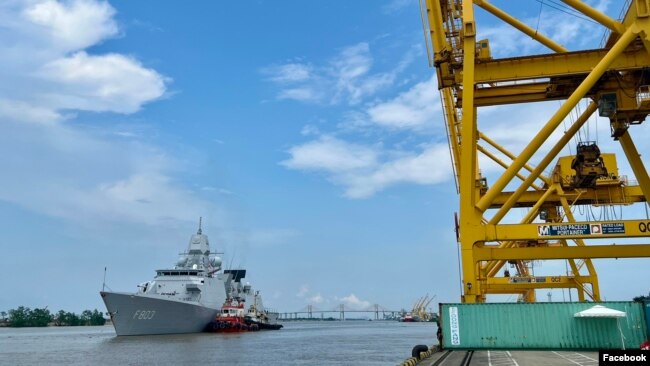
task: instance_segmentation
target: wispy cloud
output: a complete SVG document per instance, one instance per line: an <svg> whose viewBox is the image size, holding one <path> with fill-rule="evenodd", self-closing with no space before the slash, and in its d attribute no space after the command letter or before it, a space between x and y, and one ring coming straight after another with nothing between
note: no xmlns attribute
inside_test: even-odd
<svg viewBox="0 0 650 366"><path fill-rule="evenodd" d="M377 103L366 110L369 117L370 121L382 127L393 129L405 129L422 130L426 127L430 132L434 126L433 122L439 118L442 111L438 92L435 76L428 80L418 83L405 92L401 93L395 98L386 102Z"/></svg>
<svg viewBox="0 0 650 366"><path fill-rule="evenodd" d="M319 293L316 294L308 298L309 303L316 304L322 304L325 300L321 294Z"/></svg>
<svg viewBox="0 0 650 366"><path fill-rule="evenodd" d="M295 88L290 88L284 89L280 91L277 97L279 100L288 99L304 102L316 102L322 100L323 97L321 93L311 87L297 87Z"/></svg>
<svg viewBox="0 0 650 366"><path fill-rule="evenodd" d="M301 285L296 294L297 297L302 298L306 296L308 294L309 290L309 286L305 284Z"/></svg>
<svg viewBox="0 0 650 366"><path fill-rule="evenodd" d="M407 50L390 72L370 74L373 60L368 44L364 42L346 48L330 60L328 72L332 79L328 93L332 104L344 98L353 109L344 112L343 117L336 126L336 131L329 133L321 132L321 128L310 124L304 126L301 133L311 140L290 147L286 152L291 156L279 164L291 169L321 173L331 182L345 188L344 195L349 198L367 198L386 188L403 183L432 184L442 182L450 177L448 151L444 144L423 144L407 148L401 142L388 147L382 142L368 143L362 138L341 138L343 134L359 134L365 136L374 131L403 131L408 134L429 134L442 129L442 123L436 128L436 121L441 119L440 114L441 110L435 77L409 86L390 99L366 101L379 91L396 90L395 81L398 74L405 70L419 50L416 46ZM316 90L308 83L301 86L309 90ZM300 99L312 99L313 94L307 94ZM294 90L285 88L282 93ZM322 81L323 77L313 78Z"/></svg>
<svg viewBox="0 0 650 366"><path fill-rule="evenodd" d="M417 151L385 151L379 146L374 147L347 142L331 136L322 136L317 140L311 141L301 145L295 146L288 151L291 157L281 163L291 169L320 172L325 173L329 180L335 184L345 187L345 196L351 198L367 198L378 192L391 186L403 183L428 184L433 184L445 181L451 177L448 148L443 144L439 144L422 147Z"/></svg>
<svg viewBox="0 0 650 366"><path fill-rule="evenodd" d="M0 168L6 175L0 182L0 200L10 202L35 212L76 222L111 221L156 224L172 220L191 221L200 213L211 212L210 208L191 192L174 182L170 175L178 168L178 163L157 148L128 139L109 140L65 125L40 125L7 122L0 124L0 154L8 158L0 160Z"/></svg>
<svg viewBox="0 0 650 366"><path fill-rule="evenodd" d="M335 297L335 300L343 303L346 308L354 310L367 310L372 304L371 302L358 298L354 293L350 293L349 295L341 297Z"/></svg>
<svg viewBox="0 0 650 366"><path fill-rule="evenodd" d="M359 170L364 170L376 166L378 162L378 151L370 147L349 143L338 139L334 137L325 135L316 140L300 145L292 147L289 151L291 158L282 162L282 164L291 169L311 170L319 170L338 173Z"/></svg>
<svg viewBox="0 0 650 366"><path fill-rule="evenodd" d="M343 104L356 105L364 99L377 93L394 84L397 76L407 66L412 62L416 51L412 49L405 53L400 63L392 70L372 73L374 61L368 42L362 42L357 44L345 47L336 55L323 64L317 65L309 63L293 61L288 63L268 66L260 70L267 80L276 84L279 88L276 98L280 100L293 100L303 102L331 104Z"/></svg>
<svg viewBox="0 0 650 366"><path fill-rule="evenodd" d="M174 220L189 220L212 209L171 177L182 167L161 149L140 141L138 136L118 126L95 129L67 122L79 111L134 113L144 105L162 97L170 80L154 70L145 66L136 57L119 54L93 54L87 49L107 39L120 36L120 30L114 18L115 11L106 1L84 0L59 1L42 0L38 1L11 1L0 4L0 20L4 31L0 33L0 77L4 81L0 87L0 153L7 158L0 161L4 177L0 183L0 199L38 213L73 221L110 220L152 224ZM91 116L83 122L90 123Z"/></svg>
<svg viewBox="0 0 650 366"><path fill-rule="evenodd" d="M122 113L133 113L146 103L160 98L165 92L169 79L146 67L133 57L117 54L96 55L87 53L85 49L106 39L119 35L119 29L113 17L116 12L107 2L80 0L63 3L45 0L33 2L11 2L0 7L0 18L6 31L0 34L0 51L4 55L0 62L0 74L4 84L12 87L0 87L0 116L14 121L48 123L61 121L68 117L66 113L76 110L89 111L108 111Z"/></svg>
<svg viewBox="0 0 650 366"><path fill-rule="evenodd" d="M390 1L382 6L382 11L389 14L403 9L410 6L415 7L418 5L417 0L390 0Z"/></svg>
<svg viewBox="0 0 650 366"><path fill-rule="evenodd" d="M262 73L268 75L269 80L280 83L284 83L299 82L309 80L312 76L313 68L309 65L298 63L287 63L289 64L274 65L261 69Z"/></svg>

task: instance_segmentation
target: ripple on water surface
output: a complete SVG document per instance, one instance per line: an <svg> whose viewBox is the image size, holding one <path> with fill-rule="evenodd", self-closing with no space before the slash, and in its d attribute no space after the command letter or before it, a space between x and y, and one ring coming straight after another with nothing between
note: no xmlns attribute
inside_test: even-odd
<svg viewBox="0 0 650 366"><path fill-rule="evenodd" d="M14 329L10 328L0 328L0 365L130 365L236 364L241 365L302 365L306 364L325 365L395 365L409 357L412 347L417 344L432 345L435 341L436 323L402 323L386 321L334 321L330 322L285 322L282 331L265 331L237 334L196 334L116 337L112 327L59 327Z"/></svg>

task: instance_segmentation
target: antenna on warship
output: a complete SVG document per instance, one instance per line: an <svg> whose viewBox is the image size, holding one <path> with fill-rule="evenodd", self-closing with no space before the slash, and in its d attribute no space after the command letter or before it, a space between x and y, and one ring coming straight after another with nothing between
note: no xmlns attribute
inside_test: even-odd
<svg viewBox="0 0 650 366"><path fill-rule="evenodd" d="M105 283L106 275L107 267L105 267L104 270L104 278L103 280L102 291L106 290L105 289Z"/></svg>
<svg viewBox="0 0 650 366"><path fill-rule="evenodd" d="M200 217L199 224L199 228L197 234L200 235L202 234L202 228L201 230L202 221L202 217Z"/></svg>

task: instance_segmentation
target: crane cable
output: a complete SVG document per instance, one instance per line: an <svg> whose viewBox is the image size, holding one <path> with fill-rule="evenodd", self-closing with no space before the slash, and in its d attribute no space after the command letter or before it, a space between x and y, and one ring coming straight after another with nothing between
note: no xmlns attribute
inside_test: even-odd
<svg viewBox="0 0 650 366"><path fill-rule="evenodd" d="M588 21L595 24L601 25L601 24L589 18L582 16L583 14L565 5L556 2L552 0L545 0L548 2L544 4L544 0L535 0L543 5L544 5L564 13L575 17L584 20ZM550 4L556 5L554 6Z"/></svg>
<svg viewBox="0 0 650 366"><path fill-rule="evenodd" d="M419 7L421 18L421 20L425 45L427 53L427 58L429 67L433 66L432 58L430 48L429 46L430 40L429 36L427 34L425 18L423 8L423 0L419 0Z"/></svg>

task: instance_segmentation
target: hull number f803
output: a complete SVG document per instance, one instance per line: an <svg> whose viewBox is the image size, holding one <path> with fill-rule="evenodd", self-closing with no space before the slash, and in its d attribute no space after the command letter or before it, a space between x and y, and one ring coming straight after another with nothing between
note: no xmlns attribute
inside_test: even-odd
<svg viewBox="0 0 650 366"><path fill-rule="evenodd" d="M134 314L133 319L144 320L148 320L153 318L156 312L155 310L136 310Z"/></svg>

